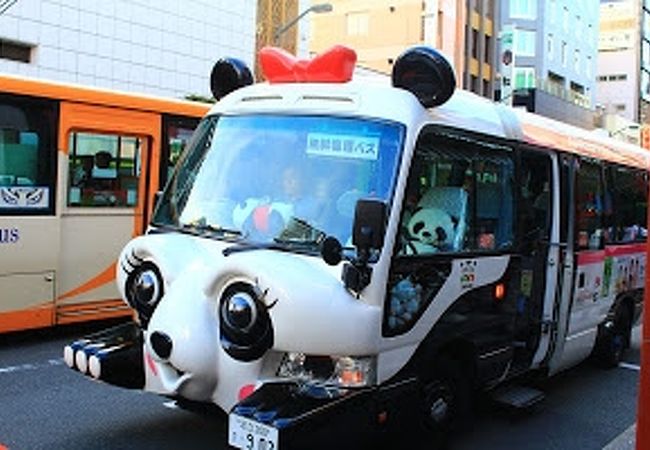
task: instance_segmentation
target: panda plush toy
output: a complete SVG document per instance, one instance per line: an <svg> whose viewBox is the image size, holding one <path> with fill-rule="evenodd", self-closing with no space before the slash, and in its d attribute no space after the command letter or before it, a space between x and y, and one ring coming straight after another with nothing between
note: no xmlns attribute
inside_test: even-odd
<svg viewBox="0 0 650 450"><path fill-rule="evenodd" d="M455 233L455 224L450 215L446 212L440 209L431 207L417 209L408 222L407 227L410 238L407 247L407 253L415 254L430 253L442 251L449 251L453 250L453 240Z"/></svg>

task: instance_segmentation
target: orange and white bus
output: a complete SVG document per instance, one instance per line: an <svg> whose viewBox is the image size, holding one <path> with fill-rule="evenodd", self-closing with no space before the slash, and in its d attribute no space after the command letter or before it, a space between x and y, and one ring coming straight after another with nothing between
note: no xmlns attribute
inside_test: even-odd
<svg viewBox="0 0 650 450"><path fill-rule="evenodd" d="M151 211L155 193L164 185L168 172L197 124L210 106L199 103L117 92L108 90L0 75L0 333L131 314L120 299L114 283L116 256L128 240L144 231Z"/></svg>

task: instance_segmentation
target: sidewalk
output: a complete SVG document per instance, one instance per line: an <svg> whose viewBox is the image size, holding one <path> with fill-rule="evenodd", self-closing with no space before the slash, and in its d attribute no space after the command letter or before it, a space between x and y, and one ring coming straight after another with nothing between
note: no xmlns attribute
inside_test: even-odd
<svg viewBox="0 0 650 450"><path fill-rule="evenodd" d="M631 426L603 448L603 450L635 450L636 424L634 424Z"/></svg>

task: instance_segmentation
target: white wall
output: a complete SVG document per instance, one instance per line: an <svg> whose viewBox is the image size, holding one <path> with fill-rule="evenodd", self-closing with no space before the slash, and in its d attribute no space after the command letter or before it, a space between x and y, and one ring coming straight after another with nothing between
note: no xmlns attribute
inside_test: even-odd
<svg viewBox="0 0 650 450"><path fill-rule="evenodd" d="M638 68L636 49L627 49L625 50L610 52L600 52L598 59L598 76L605 76L623 74L627 75L627 79L619 81L603 81L597 82L596 102L604 107L607 113L619 115L629 120L634 121L638 120L637 108L638 108ZM620 104L625 106L625 111L618 110L615 106Z"/></svg>
<svg viewBox="0 0 650 450"><path fill-rule="evenodd" d="M210 97L209 77L212 66L217 59L224 56L233 56L244 60L251 68L254 59L256 10L256 0L19 0L0 17L0 38L15 40L36 45L30 64L0 59L0 72L180 98L191 93Z"/></svg>

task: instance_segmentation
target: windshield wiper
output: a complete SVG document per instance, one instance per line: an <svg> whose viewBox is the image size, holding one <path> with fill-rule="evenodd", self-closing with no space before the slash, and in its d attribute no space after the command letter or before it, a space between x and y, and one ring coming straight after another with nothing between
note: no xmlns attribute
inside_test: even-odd
<svg viewBox="0 0 650 450"><path fill-rule="evenodd" d="M199 236L210 236L227 237L231 238L234 237L239 237L242 235L241 231L235 229L231 229L219 226L212 225L206 222L204 217L188 223L182 224L181 223L178 229L182 232Z"/></svg>

